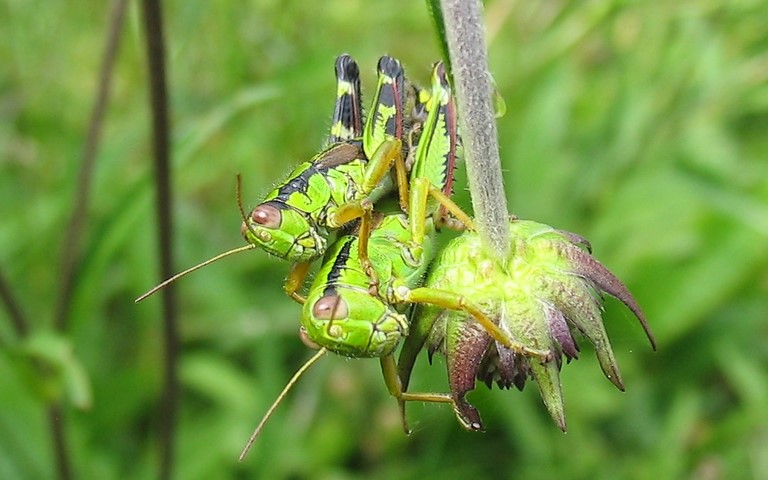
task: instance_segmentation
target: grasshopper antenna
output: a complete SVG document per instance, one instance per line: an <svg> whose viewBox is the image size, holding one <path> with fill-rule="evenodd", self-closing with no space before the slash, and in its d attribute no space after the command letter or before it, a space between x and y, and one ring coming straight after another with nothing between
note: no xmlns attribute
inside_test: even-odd
<svg viewBox="0 0 768 480"><path fill-rule="evenodd" d="M236 199L241 218L243 221L243 225L253 232L249 223L247 220L247 216L243 206L242 197L242 184L241 177L240 173L236 173Z"/></svg>
<svg viewBox="0 0 768 480"><path fill-rule="evenodd" d="M292 377L272 404L252 434L239 456L238 461L242 462L256 439L271 416L290 390L304 373L318 360L328 351L324 347L319 349L317 353L303 364Z"/></svg>
<svg viewBox="0 0 768 480"><path fill-rule="evenodd" d="M192 272L230 255L252 249L257 247L253 243L248 245L236 248L222 253L216 256L175 275L159 284L136 299L134 303L138 303L155 293L169 284L186 275ZM241 190L241 176L238 172L236 176L236 199L239 211L244 225L248 225L242 201Z"/></svg>
<svg viewBox="0 0 768 480"><path fill-rule="evenodd" d="M169 278L151 289L136 299L134 303L138 303L150 296L169 284L190 273L228 256L248 250L256 248L257 247L253 243L230 250L226 251L185 270Z"/></svg>

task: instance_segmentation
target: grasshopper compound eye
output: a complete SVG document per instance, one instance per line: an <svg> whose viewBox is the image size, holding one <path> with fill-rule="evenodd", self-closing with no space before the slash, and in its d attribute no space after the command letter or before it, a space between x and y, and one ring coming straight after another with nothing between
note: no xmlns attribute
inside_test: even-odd
<svg viewBox="0 0 768 480"><path fill-rule="evenodd" d="M343 319L348 316L348 308L346 303L339 295L329 295L321 298L314 304L312 312L315 318L323 320L332 320Z"/></svg>
<svg viewBox="0 0 768 480"><path fill-rule="evenodd" d="M266 230L254 230L254 227L264 227L271 230L277 230L281 227L282 221L282 214L280 210L274 206L269 204L262 204L257 207L250 213L249 218L245 219L241 226L241 234L247 241L251 242L248 235L250 232L265 243L272 241L272 235Z"/></svg>
<svg viewBox="0 0 768 480"><path fill-rule="evenodd" d="M282 222L282 216L280 210L272 205L264 204L255 208L251 213L250 218L253 223L268 228L275 229L279 228Z"/></svg>

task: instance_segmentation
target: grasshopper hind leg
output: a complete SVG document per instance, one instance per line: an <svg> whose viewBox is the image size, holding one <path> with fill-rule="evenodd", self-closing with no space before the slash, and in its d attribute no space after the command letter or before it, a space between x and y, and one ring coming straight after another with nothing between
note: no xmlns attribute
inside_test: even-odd
<svg viewBox="0 0 768 480"><path fill-rule="evenodd" d="M352 140L361 136L363 132L362 123L361 86L359 68L353 58L345 53L336 58L335 69L337 81L337 89L330 133L328 140L328 145Z"/></svg>

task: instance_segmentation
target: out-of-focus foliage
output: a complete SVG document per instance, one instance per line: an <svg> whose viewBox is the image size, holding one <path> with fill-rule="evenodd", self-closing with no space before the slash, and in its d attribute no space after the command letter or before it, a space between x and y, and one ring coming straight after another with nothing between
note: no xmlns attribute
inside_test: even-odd
<svg viewBox="0 0 768 480"><path fill-rule="evenodd" d="M299 307L282 295L281 284L289 266L256 251L226 260L180 281L183 393L179 417L177 478L415 478L430 474L438 478L768 478L768 38L766 1L492 1L486 2L491 69L508 110L498 123L510 206L517 215L582 234L592 242L595 256L627 284L647 313L660 347L655 355L618 301L609 301L605 320L628 390L623 395L604 379L590 351L562 372L569 432L564 436L551 421L532 384L523 393L480 389L469 398L484 414L487 434L462 432L449 407L409 406L414 433L408 438L400 430L396 403L388 397L375 361L326 358L302 380L275 415L243 465L235 458L255 423L309 351L297 339ZM0 479L52 478L54 469L45 417L45 402L58 395L67 398L67 440L79 478L124 479L157 477L157 403L161 386L161 321L157 298L135 306L131 300L158 281L154 240L146 70L137 3L133 3L123 35L90 208L86 211L85 258L79 269L68 330L61 337L48 332L59 280L61 234L71 211L77 170L104 43L108 5L103 2L48 3L4 0L0 6L0 265L35 326L35 337L19 342L3 310L0 322ZM234 173L243 174L246 202L252 205L296 163L321 147L333 105L333 59L340 52L353 54L364 70L364 88L371 92L378 55L387 52L402 60L410 77L424 82L439 50L424 3L359 0L320 2L182 2L165 2L172 111L179 269L242 243L234 194ZM446 391L445 369L421 360L413 376L413 388Z"/></svg>

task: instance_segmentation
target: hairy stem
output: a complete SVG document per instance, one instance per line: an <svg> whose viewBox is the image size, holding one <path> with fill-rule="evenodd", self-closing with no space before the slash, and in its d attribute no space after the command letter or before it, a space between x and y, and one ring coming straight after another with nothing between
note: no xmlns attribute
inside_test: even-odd
<svg viewBox="0 0 768 480"><path fill-rule="evenodd" d="M508 214L498 147L498 141L493 101L494 92L488 67L482 20L480 0L440 0L456 93L459 120L476 223L484 245L489 252L495 252L498 258L505 259L510 248Z"/></svg>

